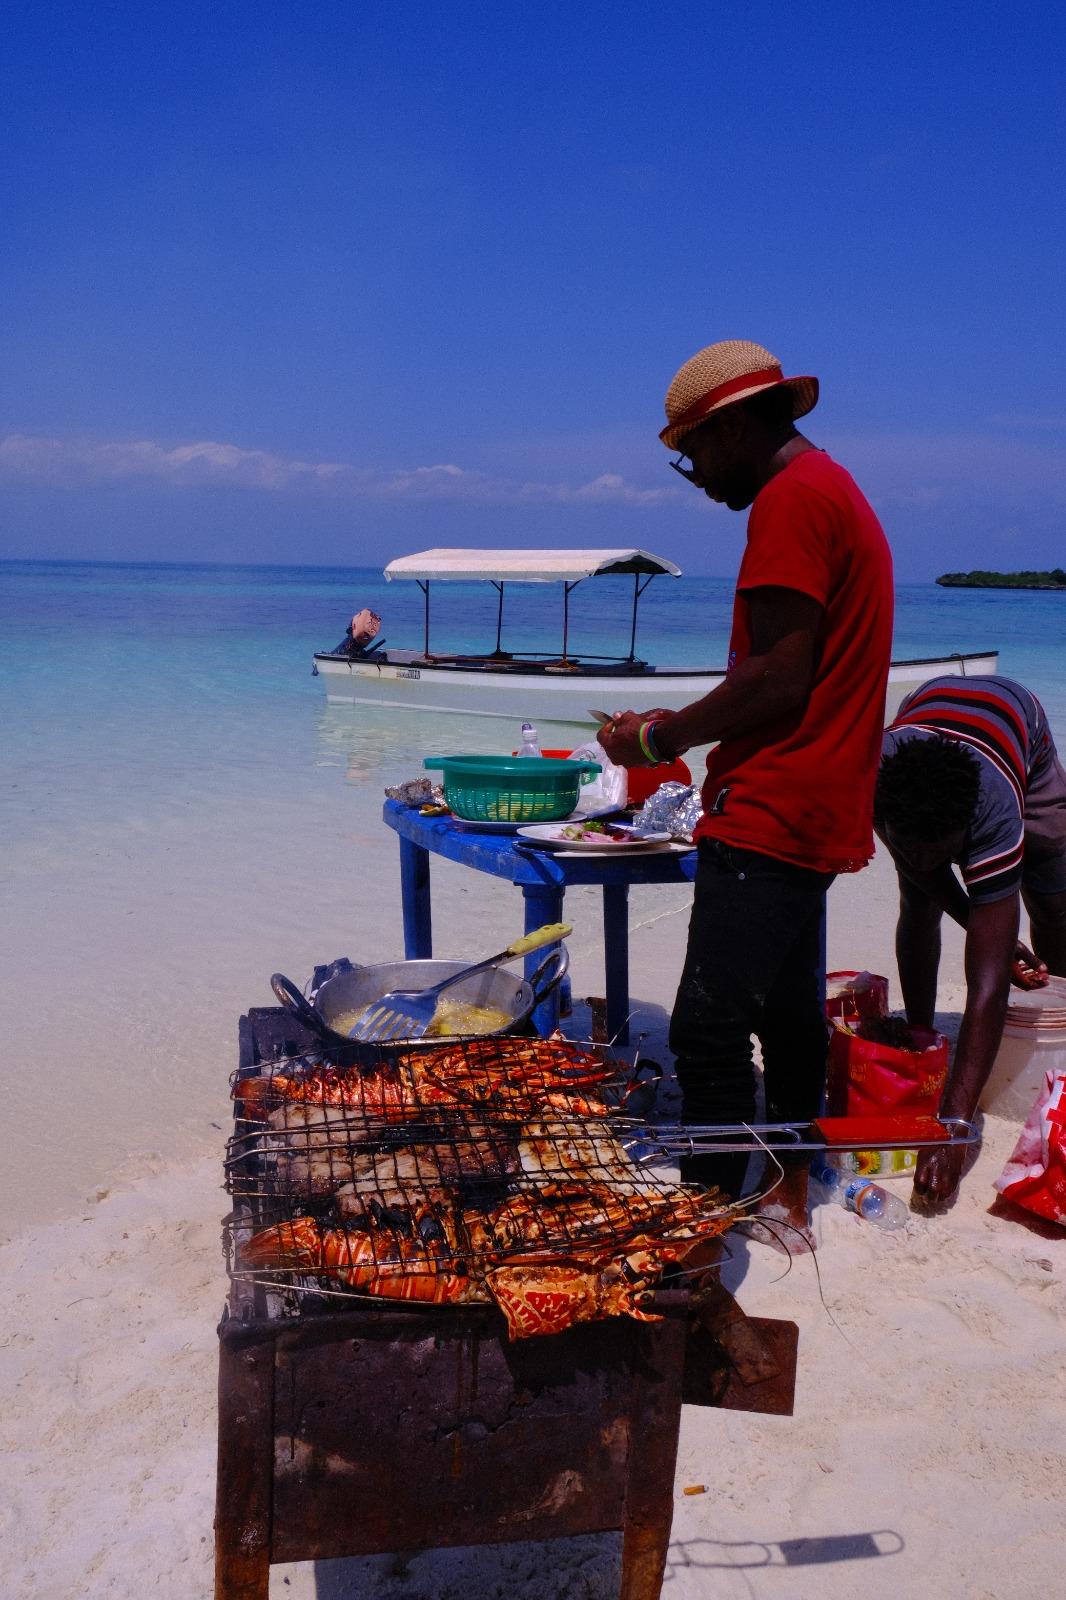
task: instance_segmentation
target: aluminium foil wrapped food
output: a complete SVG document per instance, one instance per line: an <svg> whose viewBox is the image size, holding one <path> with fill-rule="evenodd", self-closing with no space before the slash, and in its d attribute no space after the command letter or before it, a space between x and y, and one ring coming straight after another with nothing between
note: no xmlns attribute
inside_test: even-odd
<svg viewBox="0 0 1066 1600"><path fill-rule="evenodd" d="M666 832L679 841L691 842L695 828L702 814L702 801L699 787L669 780L650 796L635 819L635 827L642 833Z"/></svg>
<svg viewBox="0 0 1066 1600"><path fill-rule="evenodd" d="M444 794L441 786L433 783L429 778L415 778L396 785L386 786L385 797L411 807L417 807L425 805L444 805Z"/></svg>

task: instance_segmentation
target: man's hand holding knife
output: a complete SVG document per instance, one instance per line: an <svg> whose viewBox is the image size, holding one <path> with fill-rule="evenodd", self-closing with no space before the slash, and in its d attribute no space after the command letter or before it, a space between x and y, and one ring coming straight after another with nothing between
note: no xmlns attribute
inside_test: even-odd
<svg viewBox="0 0 1066 1600"><path fill-rule="evenodd" d="M658 761L672 760L678 752L671 748L663 749L662 735L665 731L665 723L674 714L662 707L639 713L633 711L615 712L609 716L602 712L589 712L599 723L598 741L611 761L626 768L654 764ZM648 731L649 724L655 725L654 744L649 746Z"/></svg>

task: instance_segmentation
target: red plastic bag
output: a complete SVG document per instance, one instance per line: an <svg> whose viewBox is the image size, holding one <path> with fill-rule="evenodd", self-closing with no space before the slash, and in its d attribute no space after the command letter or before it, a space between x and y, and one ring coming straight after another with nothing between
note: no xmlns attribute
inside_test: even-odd
<svg viewBox="0 0 1066 1600"><path fill-rule="evenodd" d="M995 1187L1007 1199L1039 1216L1066 1227L1066 1072L1049 1070L1045 1075L1045 1082L1029 1115L1016 1146Z"/></svg>
<svg viewBox="0 0 1066 1600"><path fill-rule="evenodd" d="M866 971L843 970L826 973L826 1014L828 1018L859 1019L887 1016L889 1008L889 983L886 977Z"/></svg>
<svg viewBox="0 0 1066 1600"><path fill-rule="evenodd" d="M679 758L650 768L636 767L628 769L628 804L641 805L667 781L689 785L692 781L691 769Z"/></svg>
<svg viewBox="0 0 1066 1600"><path fill-rule="evenodd" d="M937 1115L948 1071L949 1049L947 1038L930 1029L911 1027L910 1032L917 1051L902 1050L863 1037L834 1021L830 1042L827 1088L827 1108L833 1116L867 1116L885 1112L904 1112Z"/></svg>

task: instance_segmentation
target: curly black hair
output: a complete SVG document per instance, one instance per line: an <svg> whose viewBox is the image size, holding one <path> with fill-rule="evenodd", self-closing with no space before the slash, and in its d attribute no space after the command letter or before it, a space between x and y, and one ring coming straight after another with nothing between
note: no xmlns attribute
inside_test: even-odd
<svg viewBox="0 0 1066 1600"><path fill-rule="evenodd" d="M877 818L905 836L931 844L969 826L978 798L981 767L973 753L957 741L938 735L916 735L900 741L893 754L882 759L876 784L875 811Z"/></svg>

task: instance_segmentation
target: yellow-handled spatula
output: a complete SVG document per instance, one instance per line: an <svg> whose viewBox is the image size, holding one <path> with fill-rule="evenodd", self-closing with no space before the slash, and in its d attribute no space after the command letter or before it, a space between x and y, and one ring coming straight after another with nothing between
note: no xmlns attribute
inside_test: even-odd
<svg viewBox="0 0 1066 1600"><path fill-rule="evenodd" d="M482 971L524 955L567 937L572 930L571 925L556 923L545 925L519 938L498 954L465 969L428 988L414 991L389 991L371 1004L349 1031L349 1038L361 1043L382 1044L398 1040L413 1040L424 1036L436 1012L438 1000L443 991Z"/></svg>

